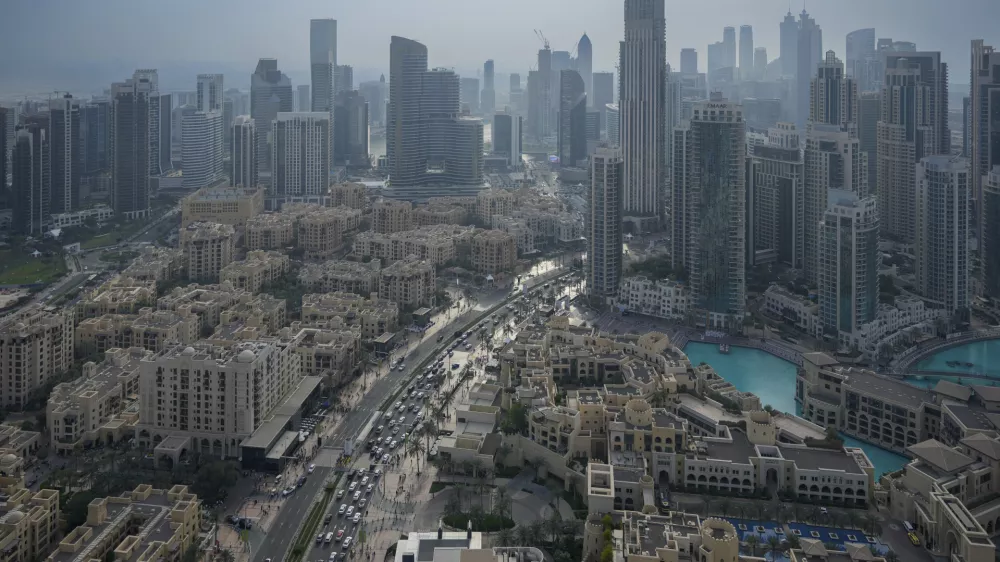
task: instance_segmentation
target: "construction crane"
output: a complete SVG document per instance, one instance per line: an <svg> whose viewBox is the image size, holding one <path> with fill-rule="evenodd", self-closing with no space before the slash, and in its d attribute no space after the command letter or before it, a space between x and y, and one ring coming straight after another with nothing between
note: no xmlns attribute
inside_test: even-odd
<svg viewBox="0 0 1000 562"><path fill-rule="evenodd" d="M544 48L546 50L550 49L550 44L548 40L543 34L540 30L536 29L533 31L535 32L537 37L543 42Z"/></svg>

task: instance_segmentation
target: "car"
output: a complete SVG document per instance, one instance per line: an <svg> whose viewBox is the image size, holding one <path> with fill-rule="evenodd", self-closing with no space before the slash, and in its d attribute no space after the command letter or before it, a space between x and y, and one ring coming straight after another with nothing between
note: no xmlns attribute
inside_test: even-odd
<svg viewBox="0 0 1000 562"><path fill-rule="evenodd" d="M343 540L342 546L342 550L349 550L352 542L352 537L348 537ZM357 522L356 520L355 523Z"/></svg>
<svg viewBox="0 0 1000 562"><path fill-rule="evenodd" d="M327 525L332 521L333 515L332 513L327 513L324 518L324 525Z"/></svg>
<svg viewBox="0 0 1000 562"><path fill-rule="evenodd" d="M828 509L825 507L820 507L820 513L823 515L828 515Z"/></svg>
<svg viewBox="0 0 1000 562"><path fill-rule="evenodd" d="M397 407L397 411L402 412L406 410L406 405L402 404L401 404Z"/></svg>
<svg viewBox="0 0 1000 562"><path fill-rule="evenodd" d="M369 494L370 494L373 492L374 486L373 484L369 484L366 489L366 493Z"/></svg>
<svg viewBox="0 0 1000 562"><path fill-rule="evenodd" d="M378 447L375 452L375 456L378 457L380 457L383 453L383 449L382 447Z"/></svg>
<svg viewBox="0 0 1000 562"><path fill-rule="evenodd" d="M454 353L453 351L449 351L448 355L449 357L453 357Z"/></svg>
<svg viewBox="0 0 1000 562"><path fill-rule="evenodd" d="M442 335L438 335L436 342L441 342L443 340L444 336Z"/></svg>
<svg viewBox="0 0 1000 562"><path fill-rule="evenodd" d="M356 469L351 469L348 473L347 477L349 481L350 480L354 479L355 475L356 475L357 471Z"/></svg>
<svg viewBox="0 0 1000 562"><path fill-rule="evenodd" d="M398 368L399 373L400 372L403 372L405 370L405 366L404 365L400 365Z"/></svg>
<svg viewBox="0 0 1000 562"><path fill-rule="evenodd" d="M353 506L348 506L346 513L344 514L349 518L354 515L355 511L355 507Z"/></svg>
<svg viewBox="0 0 1000 562"><path fill-rule="evenodd" d="M329 532L325 534L324 542L327 544L331 543L333 539L335 533Z"/></svg>
<svg viewBox="0 0 1000 562"><path fill-rule="evenodd" d="M382 443L382 437L378 437L375 441L375 445L381 445Z"/></svg>
<svg viewBox="0 0 1000 562"><path fill-rule="evenodd" d="M397 441L393 440L390 444L389 449L391 450L395 449L397 445Z"/></svg>
<svg viewBox="0 0 1000 562"><path fill-rule="evenodd" d="M336 541L339 542L344 538L345 530L344 528L337 530L335 538Z"/></svg>
<svg viewBox="0 0 1000 562"><path fill-rule="evenodd" d="M359 500L361 496L361 491L359 490L360 491L356 491L353 496L353 501L355 501L355 502Z"/></svg>
<svg viewBox="0 0 1000 562"><path fill-rule="evenodd" d="M313 473L316 467L316 465L314 464L310 464L307 470L308 473L311 474Z"/></svg>
<svg viewBox="0 0 1000 562"><path fill-rule="evenodd" d="M344 515L347 509L347 505L345 504L341 504L339 509L338 511L338 515Z"/></svg>
<svg viewBox="0 0 1000 562"><path fill-rule="evenodd" d="M388 454L384 454L381 459L384 464L389 462L389 456Z"/></svg>
<svg viewBox="0 0 1000 562"><path fill-rule="evenodd" d="M305 477L304 475L299 478L297 482L296 487L302 487L306 481L306 475Z"/></svg>
<svg viewBox="0 0 1000 562"><path fill-rule="evenodd" d="M376 468L374 472L374 479L378 479L382 474L382 472L381 468Z"/></svg>
<svg viewBox="0 0 1000 562"><path fill-rule="evenodd" d="M920 539L915 533L911 532L907 534L907 536L911 543L915 546L919 546L920 544Z"/></svg>
<svg viewBox="0 0 1000 562"><path fill-rule="evenodd" d="M357 511L352 519L352 520L354 524L358 524L360 522L361 518L361 513Z"/></svg>
<svg viewBox="0 0 1000 562"><path fill-rule="evenodd" d="M342 499L345 493L343 489L339 489L336 495L336 499Z"/></svg>
<svg viewBox="0 0 1000 562"><path fill-rule="evenodd" d="M291 487L284 489L282 493L283 496L286 497L294 493L295 489L294 487Z"/></svg>
<svg viewBox="0 0 1000 562"><path fill-rule="evenodd" d="M317 536L315 541L317 545L321 544L322 543L324 538L324 534L323 533L319 533Z"/></svg>
<svg viewBox="0 0 1000 562"><path fill-rule="evenodd" d="M458 363L454 363L451 365L451 369L454 370L459 368L460 366L460 364Z"/></svg>
<svg viewBox="0 0 1000 562"><path fill-rule="evenodd" d="M394 427L392 432L394 436L395 435L398 434L399 430L399 426L395 426L397 427ZM392 442L395 443L395 441ZM392 448L391 446L390 448Z"/></svg>
<svg viewBox="0 0 1000 562"><path fill-rule="evenodd" d="M366 506L367 502L367 499L365 498L361 498L359 501L359 508L362 509Z"/></svg>
<svg viewBox="0 0 1000 562"><path fill-rule="evenodd" d="M358 483L356 482L351 482L351 483L348 489L349 492L354 492L356 489L358 485Z"/></svg>
<svg viewBox="0 0 1000 562"><path fill-rule="evenodd" d="M381 433L384 429L384 425L379 425L376 430L376 433ZM377 440L376 443L378 442Z"/></svg>
<svg viewBox="0 0 1000 562"><path fill-rule="evenodd" d="M363 486L368 484L369 482L369 478L370 477L367 476L363 477L360 483Z"/></svg>

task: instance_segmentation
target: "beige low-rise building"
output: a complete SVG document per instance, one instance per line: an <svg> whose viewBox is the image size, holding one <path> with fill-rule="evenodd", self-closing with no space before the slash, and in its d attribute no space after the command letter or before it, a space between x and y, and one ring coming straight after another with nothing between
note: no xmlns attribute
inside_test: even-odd
<svg viewBox="0 0 1000 562"><path fill-rule="evenodd" d="M5 453L12 453L22 458L28 458L39 450L41 446L41 432L23 430L20 425L13 425L13 423L4 423L0 425L0 449Z"/></svg>
<svg viewBox="0 0 1000 562"><path fill-rule="evenodd" d="M286 300L278 299L266 293L252 296L247 295L220 313L220 323L224 325L238 323L257 328L267 333L274 333L285 326L287 314L286 309Z"/></svg>
<svg viewBox="0 0 1000 562"><path fill-rule="evenodd" d="M9 409L24 407L35 390L45 385L48 380L68 370L72 364L74 355L74 339L73 334L74 314L72 309L51 307L31 306L8 316L0 324L0 408Z"/></svg>
<svg viewBox="0 0 1000 562"><path fill-rule="evenodd" d="M43 489L37 492L22 488L16 491L0 505L0 560L7 562L19 562L39 560L52 548L52 544L59 535L60 519L59 491L51 489Z"/></svg>
<svg viewBox="0 0 1000 562"><path fill-rule="evenodd" d="M244 298L253 298L251 293L237 289L228 281L220 284L208 285L191 284L183 287L177 287L157 300L156 305L159 310L171 310L183 314L194 313L200 318L202 331L213 330L220 322L221 313Z"/></svg>
<svg viewBox="0 0 1000 562"><path fill-rule="evenodd" d="M371 231L358 234L354 241L354 251L357 256L376 258L389 263L411 257L429 261L438 267L456 259L459 247L465 249L469 248L476 229L471 227L452 225L435 225L422 227L406 231L384 234Z"/></svg>
<svg viewBox="0 0 1000 562"><path fill-rule="evenodd" d="M111 314L136 314L143 308L155 304L157 296L156 281L150 280L138 280L124 276L116 276L95 289L82 295L75 307L76 321Z"/></svg>
<svg viewBox="0 0 1000 562"><path fill-rule="evenodd" d="M501 189L486 189L478 193L476 197L476 214L478 219L484 224L489 224L493 215L509 216L513 211L515 205L516 199L514 192Z"/></svg>
<svg viewBox="0 0 1000 562"><path fill-rule="evenodd" d="M248 220L263 212L265 191L262 187L251 188L220 186L210 186L198 190L182 199L182 229L195 222L206 222L232 225L238 232L242 232Z"/></svg>
<svg viewBox="0 0 1000 562"><path fill-rule="evenodd" d="M82 357L95 353L102 353L113 348L125 348L136 347L158 352L173 343L191 343L197 340L200 334L200 320L195 313L183 313L146 307L140 310L138 315L127 315L111 314L85 319L75 327L76 353Z"/></svg>
<svg viewBox="0 0 1000 562"><path fill-rule="evenodd" d="M363 339L370 342L386 333L394 332L398 329L399 307L397 303L376 297L369 299L355 294L336 292L335 293L307 294L303 296L301 317L303 327L328 327L331 322L344 323L349 326L360 326Z"/></svg>
<svg viewBox="0 0 1000 562"><path fill-rule="evenodd" d="M372 231L381 234L389 234L413 229L413 205L408 201L401 201L386 199L375 202L372 211Z"/></svg>
<svg viewBox="0 0 1000 562"><path fill-rule="evenodd" d="M155 352L136 347L128 349L116 348L108 349L101 363L88 362L83 367L83 375L76 380L55 385L46 408L46 419L52 444L58 453L69 453L80 447L87 447L98 444L111 444L133 436L135 424L138 420L139 378L139 366L141 361L152 357Z"/></svg>
<svg viewBox="0 0 1000 562"><path fill-rule="evenodd" d="M431 307L435 306L436 282L436 273L434 265L424 260L402 260L394 263L381 270L379 288L379 296L394 302L405 308L415 309L424 306Z"/></svg>
<svg viewBox="0 0 1000 562"><path fill-rule="evenodd" d="M348 237L359 229L362 218L361 210L344 207L324 207L316 205L303 212L298 220L297 237L297 247L302 250L307 259L328 259L343 247Z"/></svg>
<svg viewBox="0 0 1000 562"><path fill-rule="evenodd" d="M322 293L343 292L354 293L367 297L373 292L378 292L379 279L381 267L381 260L375 259L367 263L361 262L341 260L331 260L316 264L305 264L299 272L299 282L308 292Z"/></svg>
<svg viewBox="0 0 1000 562"><path fill-rule="evenodd" d="M251 250L243 260L234 261L222 269L220 273L220 281L232 283L234 287L254 293L259 291L261 287L277 280L286 274L290 267L290 261L287 255L277 251Z"/></svg>
<svg viewBox="0 0 1000 562"><path fill-rule="evenodd" d="M129 278L139 281L151 281L156 282L173 280L183 278L186 274L186 255L181 249L152 246L146 246L141 249L140 253L122 273L123 277Z"/></svg>
<svg viewBox="0 0 1000 562"><path fill-rule="evenodd" d="M263 250L282 249L293 245L295 238L297 217L291 214L275 213L269 213L260 215L248 221L245 232L244 243L249 250L265 249Z"/></svg>
<svg viewBox="0 0 1000 562"><path fill-rule="evenodd" d="M147 484L141 484L128 494L95 499L88 506L86 523L68 532L59 543L56 549L45 558L45 562L89 562L107 560L145 562L162 561L179 562L189 546L197 544L201 528L201 502L186 486L177 484L168 490L155 489Z"/></svg>
<svg viewBox="0 0 1000 562"><path fill-rule="evenodd" d="M457 205L450 205L431 203L414 208L412 214L414 227L442 224L450 224L461 225L468 224L469 220L469 214L467 210L461 206Z"/></svg>
<svg viewBox="0 0 1000 562"><path fill-rule="evenodd" d="M187 261L187 271L189 280L204 282L218 282L220 271L235 259L236 236L234 227L226 224L198 222L190 225L182 229L180 233L180 247L184 251Z"/></svg>
<svg viewBox="0 0 1000 562"><path fill-rule="evenodd" d="M330 206L336 207L342 206L360 210L365 210L369 204L369 199L367 189L364 184L352 182L347 182L343 183L330 185Z"/></svg>
<svg viewBox="0 0 1000 562"><path fill-rule="evenodd" d="M513 272L517 257L517 245L513 236L504 232L493 230L478 230L472 240L472 259L474 270L483 275L495 275Z"/></svg>
<svg viewBox="0 0 1000 562"><path fill-rule="evenodd" d="M326 376L330 387L337 387L345 383L362 370L361 355L361 344L362 338L360 325L346 326L335 328L304 328L300 322L293 322L290 327L283 328L278 332L279 337L290 342L294 353L300 357L303 375Z"/></svg>

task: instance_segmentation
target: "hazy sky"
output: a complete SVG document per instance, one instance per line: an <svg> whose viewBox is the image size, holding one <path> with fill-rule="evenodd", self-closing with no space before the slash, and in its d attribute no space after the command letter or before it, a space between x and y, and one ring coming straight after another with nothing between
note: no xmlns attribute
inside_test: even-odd
<svg viewBox="0 0 1000 562"><path fill-rule="evenodd" d="M540 45L532 29L541 29L556 50L572 50L584 30L594 43L594 70L613 69L617 56L617 44L622 35L623 0L275 0L4 0L0 29L0 62L27 64L116 61L125 66L155 66L176 63L211 62L244 65L248 75L259 57L277 57L283 70L307 70L309 18L332 17L339 21L339 62L360 68L387 69L389 36L402 35L424 42L429 48L431 65L455 67L460 71L481 68L482 60L494 58L498 72L527 72ZM921 50L941 50L955 82L968 83L969 40L977 37L1000 47L1000 0L809 0L806 7L823 29L824 50L833 48L842 59L846 32L874 26L877 36L916 42ZM766 46L770 59L778 56L778 23L790 7L794 14L802 10L802 0L666 0L668 60L676 66L680 47L697 47L700 67L704 68L707 44L721 39L723 26L753 25L756 46Z"/></svg>

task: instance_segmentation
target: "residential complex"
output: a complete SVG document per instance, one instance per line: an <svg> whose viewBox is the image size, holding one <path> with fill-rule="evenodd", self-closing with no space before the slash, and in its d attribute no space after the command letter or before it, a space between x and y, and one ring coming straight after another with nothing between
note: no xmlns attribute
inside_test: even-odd
<svg viewBox="0 0 1000 562"><path fill-rule="evenodd" d="M170 310L183 313L194 313L200 318L201 330L208 330L213 329L219 324L221 313L243 299L253 297L250 293L236 289L231 283L224 282L216 285L205 285L193 284L183 287L178 287L156 300L156 305L159 310Z"/></svg>
<svg viewBox="0 0 1000 562"><path fill-rule="evenodd" d="M362 210L367 209L369 200L367 190L364 184L356 183L342 183L331 185L329 189L330 201L330 206L344 206L349 208Z"/></svg>
<svg viewBox="0 0 1000 562"><path fill-rule="evenodd" d="M588 245L587 284L590 297L599 301L614 297L619 292L622 266L622 249L623 239L621 218L622 208L622 191L625 187L622 155L619 149L602 148L595 153L591 163L590 214L587 221L588 227L587 237Z"/></svg>
<svg viewBox="0 0 1000 562"><path fill-rule="evenodd" d="M379 287L381 264L380 260L374 259L367 263L339 260L331 260L316 264L306 264L299 272L299 281L307 291L319 293L327 293L340 292L355 293L366 297L373 292L377 292Z"/></svg>
<svg viewBox="0 0 1000 562"><path fill-rule="evenodd" d="M633 313L680 321L685 320L690 311L691 303L690 291L688 287L676 281L668 279L651 279L645 276L637 276L622 278L620 293L616 301L617 305L624 308Z"/></svg>
<svg viewBox="0 0 1000 562"><path fill-rule="evenodd" d="M476 232L472 239L472 259L473 269L480 274L494 276L504 273L512 272L517 258L517 247L514 237L507 233L496 230L481 230Z"/></svg>
<svg viewBox="0 0 1000 562"><path fill-rule="evenodd" d="M431 307L435 306L437 289L435 267L432 263L421 260L400 260L388 266L380 271L379 279L378 296L393 302L404 308L416 309L424 306Z"/></svg>
<svg viewBox="0 0 1000 562"><path fill-rule="evenodd" d="M916 167L916 268L918 291L927 301L951 314L967 310L970 305L970 252L969 248L970 222L969 212L970 184L969 163L967 159L939 155L923 157Z"/></svg>
<svg viewBox="0 0 1000 562"><path fill-rule="evenodd" d="M231 282L235 288L240 289L253 293L259 292L262 286L272 283L280 279L289 271L290 263L288 256L276 251L250 250L245 259L232 262L220 270L220 282Z"/></svg>
<svg viewBox="0 0 1000 562"><path fill-rule="evenodd" d="M333 293L309 294L303 295L301 317L303 326L322 328L330 326L360 326L362 337L365 341L371 341L387 333L395 332L398 327L399 307L397 303L377 298L369 299L359 295L340 292Z"/></svg>
<svg viewBox="0 0 1000 562"><path fill-rule="evenodd" d="M361 222L361 210L344 207L329 207L309 206L309 209L294 209L289 212L299 213L297 233L297 247L303 250L306 259L329 259L345 245L347 237L357 231Z"/></svg>
<svg viewBox="0 0 1000 562"><path fill-rule="evenodd" d="M412 204L407 201L382 200L375 203L372 209L372 231L381 234L387 234L409 230L414 227L413 220L413 211Z"/></svg>
<svg viewBox="0 0 1000 562"><path fill-rule="evenodd" d="M226 224L235 227L238 232L243 232L247 222L264 211L264 189L257 187L206 187L199 190L181 200L181 227L185 228L196 222L204 222Z"/></svg>
<svg viewBox="0 0 1000 562"><path fill-rule="evenodd" d="M68 308L42 307L31 306L8 316L0 324L0 407L11 409L24 407L30 396L49 380L67 371L72 364L74 356L74 339L73 335L74 311Z"/></svg>
<svg viewBox="0 0 1000 562"><path fill-rule="evenodd" d="M233 226L225 224L200 222L192 224L181 230L180 239L180 247L185 253L187 260L187 272L189 280L204 282L217 282L222 269L231 263L234 259L236 244L236 234Z"/></svg>
<svg viewBox="0 0 1000 562"><path fill-rule="evenodd" d="M181 249L158 247L144 247L130 265L122 271L122 277L131 279L137 282L151 281L155 282L175 280L186 276L186 254Z"/></svg>
<svg viewBox="0 0 1000 562"><path fill-rule="evenodd" d="M361 257L373 257L390 263L412 256L428 261L436 265L443 265L457 258L456 245L470 243L475 233L476 228L451 225L434 225L388 234L381 234L371 231L359 233L354 239L354 253Z"/></svg>
<svg viewBox="0 0 1000 562"><path fill-rule="evenodd" d="M139 280L123 276L116 276L95 289L83 294L75 307L75 314L77 321L109 314L137 314L142 308L154 305L157 297L156 286L156 281L152 279Z"/></svg>
<svg viewBox="0 0 1000 562"><path fill-rule="evenodd" d="M141 308L137 315L123 314L107 314L82 320L75 328L76 351L79 356L88 356L94 353L103 353L112 348L140 348L158 352L175 343L192 343L197 340L200 334L201 323L197 315L189 312L185 313L149 308Z"/></svg>

